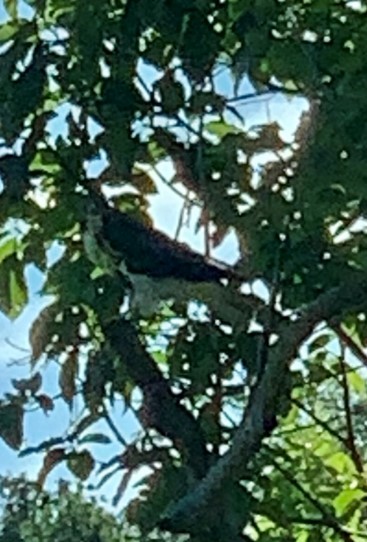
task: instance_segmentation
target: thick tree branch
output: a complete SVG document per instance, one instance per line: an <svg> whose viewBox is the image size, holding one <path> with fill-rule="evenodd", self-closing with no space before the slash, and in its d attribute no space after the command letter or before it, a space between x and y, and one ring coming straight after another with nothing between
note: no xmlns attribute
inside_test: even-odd
<svg viewBox="0 0 367 542"><path fill-rule="evenodd" d="M269 349L269 357L267 366L253 393L243 419L234 437L230 450L211 468L206 476L190 494L168 508L162 522L163 526L173 531L185 530L193 522L198 521L202 510L219 491L226 479L239 479L245 475L249 463L259 449L263 440L274 428L276 424L275 420L281 408L286 393L288 370L289 365L296 356L300 346L309 336L318 323L359 307L362 300L367 298L367 279L363 278L358 282L333 289L323 294L299 312L297 321L280 324L277 331L279 338L276 345Z"/></svg>
<svg viewBox="0 0 367 542"><path fill-rule="evenodd" d="M205 446L205 440L196 421L186 409L179 404L178 400L171 391L167 382L157 367L156 363L146 351L144 346L140 340L136 329L130 321L121 319L110 325L105 331L105 335L113 348L117 352L129 375L141 389L144 395L144 408L141 414L141 421L145 426L154 427L163 435L171 439L180 450L186 455L187 462L193 469L199 479L207 472L209 456Z"/></svg>

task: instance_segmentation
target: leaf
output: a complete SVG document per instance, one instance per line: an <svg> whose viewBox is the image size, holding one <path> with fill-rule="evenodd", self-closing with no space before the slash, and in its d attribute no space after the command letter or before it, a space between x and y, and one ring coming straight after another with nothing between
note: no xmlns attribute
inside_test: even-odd
<svg viewBox="0 0 367 542"><path fill-rule="evenodd" d="M210 133L219 137L222 138L229 134L237 134L241 133L241 130L234 126L222 121L214 121L207 123L205 126L205 130L206 130Z"/></svg>
<svg viewBox="0 0 367 542"><path fill-rule="evenodd" d="M313 340L309 342L308 347L309 353L311 353L318 349L322 349L332 340L332 336L328 333L324 333L315 337Z"/></svg>
<svg viewBox="0 0 367 542"><path fill-rule="evenodd" d="M70 406L75 394L76 390L76 385L75 381L78 371L78 359L77 352L72 351L62 365L61 370L59 377L59 384L61 389L61 393L63 398L68 404Z"/></svg>
<svg viewBox="0 0 367 542"><path fill-rule="evenodd" d="M44 412L46 414L54 409L54 402L50 396L43 394L41 394L35 397L35 398Z"/></svg>
<svg viewBox="0 0 367 542"><path fill-rule="evenodd" d="M11 18L11 19L15 19L17 18L18 8L18 0L4 0L4 6L6 10Z"/></svg>
<svg viewBox="0 0 367 542"><path fill-rule="evenodd" d="M17 390L23 393L29 391L34 396L39 390L42 384L42 376L38 371L34 376L28 379L18 379L20 380L12 379L13 387Z"/></svg>
<svg viewBox="0 0 367 542"><path fill-rule="evenodd" d="M333 501L333 505L335 509L336 513L338 517L342 516L352 504L356 501L360 501L365 498L366 494L363 490L358 488L352 489L346 489L342 490L339 494Z"/></svg>
<svg viewBox="0 0 367 542"><path fill-rule="evenodd" d="M364 378L359 374L355 371L353 372L348 372L347 376L347 380L349 385L353 391L357 393L359 396L364 397L366 396L366 385L365 378Z"/></svg>
<svg viewBox="0 0 367 542"><path fill-rule="evenodd" d="M80 444L91 443L106 444L110 444L111 440L107 435L99 433L91 433L81 438L79 441Z"/></svg>
<svg viewBox="0 0 367 542"><path fill-rule="evenodd" d="M23 419L24 413L23 408L20 404L14 403L13 403L0 406L0 436L6 443L10 447L16 450L20 448L23 438Z"/></svg>
<svg viewBox="0 0 367 542"><path fill-rule="evenodd" d="M165 464L160 470L156 470L147 476L141 481L145 487L140 493L141 498L130 502L126 510L126 519L136 524L145 531L151 530L156 523L156 518L160 516L172 499L177 499L184 494L187 489L187 471L183 468L179 469L169 464ZM149 499L145 498L149 495Z"/></svg>
<svg viewBox="0 0 367 542"><path fill-rule="evenodd" d="M92 456L89 452L85 450L79 453L74 452L68 455L67 460L67 465L70 471L82 481L86 480L89 476L94 468L95 464L94 460Z"/></svg>
<svg viewBox="0 0 367 542"><path fill-rule="evenodd" d="M29 339L31 347L33 360L37 360L44 352L50 340L49 325L54 319L56 315L56 308L54 305L50 305L42 310L31 326L29 334Z"/></svg>
<svg viewBox="0 0 367 542"><path fill-rule="evenodd" d="M251 142L252 146L251 152L262 152L268 150L281 150L284 146L284 142L279 135L280 126L277 122L273 122L262 126L260 126L257 133L257 138Z"/></svg>
<svg viewBox="0 0 367 542"><path fill-rule="evenodd" d="M23 309L27 302L27 290L25 282L23 275L19 275L16 271L10 271L10 282L9 286L10 296L10 307L9 316L14 319Z"/></svg>
<svg viewBox="0 0 367 542"><path fill-rule="evenodd" d="M206 437L207 441L218 446L221 442L221 431L220 426L218 420L219 414L217 405L213 402L205 404L201 410L199 420L202 428Z"/></svg>
<svg viewBox="0 0 367 542"><path fill-rule="evenodd" d="M355 466L351 458L345 453L341 452L337 452L328 458L324 460L324 464L329 467L333 469L337 472L341 474L345 473L354 474L356 470Z"/></svg>
<svg viewBox="0 0 367 542"><path fill-rule="evenodd" d="M56 466L65 459L66 453L64 448L55 448L47 452L44 458L43 465L38 475L38 480L37 478L38 483L41 487L43 486L46 478L51 471Z"/></svg>
<svg viewBox="0 0 367 542"><path fill-rule="evenodd" d="M17 251L17 241L13 238L6 240L5 242L0 245L0 263L2 263L5 259L11 255L15 254Z"/></svg>
<svg viewBox="0 0 367 542"><path fill-rule="evenodd" d="M153 180L150 175L146 172L141 170L136 169L132 175L131 181L135 188L143 194L156 194L157 190L156 186Z"/></svg>
<svg viewBox="0 0 367 542"><path fill-rule="evenodd" d="M156 87L160 93L162 106L164 110L165 114L171 115L172 114L176 114L180 109L184 107L185 101L185 96L184 89L181 83L177 82L173 77L171 71L167 71L165 75L157 82Z"/></svg>
<svg viewBox="0 0 367 542"><path fill-rule="evenodd" d="M1 25L0 28L0 42L4 43L11 39L18 31L18 27L12 22L9 22L9 23Z"/></svg>

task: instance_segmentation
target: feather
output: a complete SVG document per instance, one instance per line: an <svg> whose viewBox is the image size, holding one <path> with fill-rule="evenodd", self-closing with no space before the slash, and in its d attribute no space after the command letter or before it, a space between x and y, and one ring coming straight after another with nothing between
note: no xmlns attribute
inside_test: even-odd
<svg viewBox="0 0 367 542"><path fill-rule="evenodd" d="M236 275L231 269L209 261L204 256L194 252L184 245L171 239L162 233L146 226L134 218L127 214L106 206L102 215L102 227L100 233L104 241L109 245L111 249L123 259L127 268L130 273L146 275L151 278L169 278L180 279L191 282L217 282L225 278L232 278Z"/></svg>

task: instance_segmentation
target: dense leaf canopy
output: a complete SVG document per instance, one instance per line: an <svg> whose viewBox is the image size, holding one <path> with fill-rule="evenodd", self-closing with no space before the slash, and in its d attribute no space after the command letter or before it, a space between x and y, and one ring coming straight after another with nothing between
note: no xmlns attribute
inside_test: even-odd
<svg viewBox="0 0 367 542"><path fill-rule="evenodd" d="M1 512L0 519L0 542L69 542L75 539L76 533L80 542L139 542L143 539L137 528L130 528L119 519L108 513L94 500L87 500L82 494L81 489L72 492L64 481L60 482L57 491L50 492L40 491L36 484L27 482L23 479L1 478L0 483ZM163 536L154 532L150 537L144 539L151 541L184 542L183 538Z"/></svg>
<svg viewBox="0 0 367 542"><path fill-rule="evenodd" d="M365 467L366 357L367 260L365 228L367 193L366 145L367 23L365 0L281 0L27 0L26 17L15 0L5 0L8 19L0 27L0 172L1 178L0 309L10 317L17 318L27 303L25 268L33 263L46 275L43 291L52 300L36 319L30 331L31 355L30 378L14 382L14 391L1 399L0 436L13 449L45 455L38 482L43 483L52 469L63 463L81 481L97 474L102 484L112 475L120 479L115 503L122 497L134 472L149 467L138 497L126 508L127 519L145 532L157 527L172 533L186 533L193 542L239 540L364 541L367 524ZM224 284L184 280L185 257L191 258L188 269L204 261L173 241L157 258L160 273L143 273L151 264L149 238L156 238L148 205L165 184L183 199L178 234L186 217L196 210L197 228L204 232L207 260L230 232L236 234L240 258ZM67 433L26 448L24 423L36 406L51 418L60 401L78 412ZM252 124L247 115L266 99L290 108L297 119L295 133L286 137L287 114ZM114 409L120 403L138 419L140 430L126 443ZM93 428L104 419L120 451L97 462L94 444L109 444L109 437ZM45 392L43 373L54 362L59 366L59 394L54 398ZM149 234L142 244L124 225L127 215ZM121 218L105 229L101 228L108 204ZM149 274L148 287L157 301L147 307L145 274ZM120 265L127 253L131 261ZM140 271L133 281L130 271Z"/></svg>

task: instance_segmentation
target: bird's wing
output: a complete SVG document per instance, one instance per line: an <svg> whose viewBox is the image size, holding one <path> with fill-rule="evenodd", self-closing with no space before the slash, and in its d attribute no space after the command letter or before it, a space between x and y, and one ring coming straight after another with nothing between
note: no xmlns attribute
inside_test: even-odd
<svg viewBox="0 0 367 542"><path fill-rule="evenodd" d="M232 276L231 270L209 262L201 255L192 251L184 245L174 241L163 234L146 226L126 213L122 213L109 207L104 211L102 219L103 223L101 233L114 252L120 254L128 269L131 273L142 274L155 278L174 278L194 282L205 282L218 281L223 278L228 278Z"/></svg>

